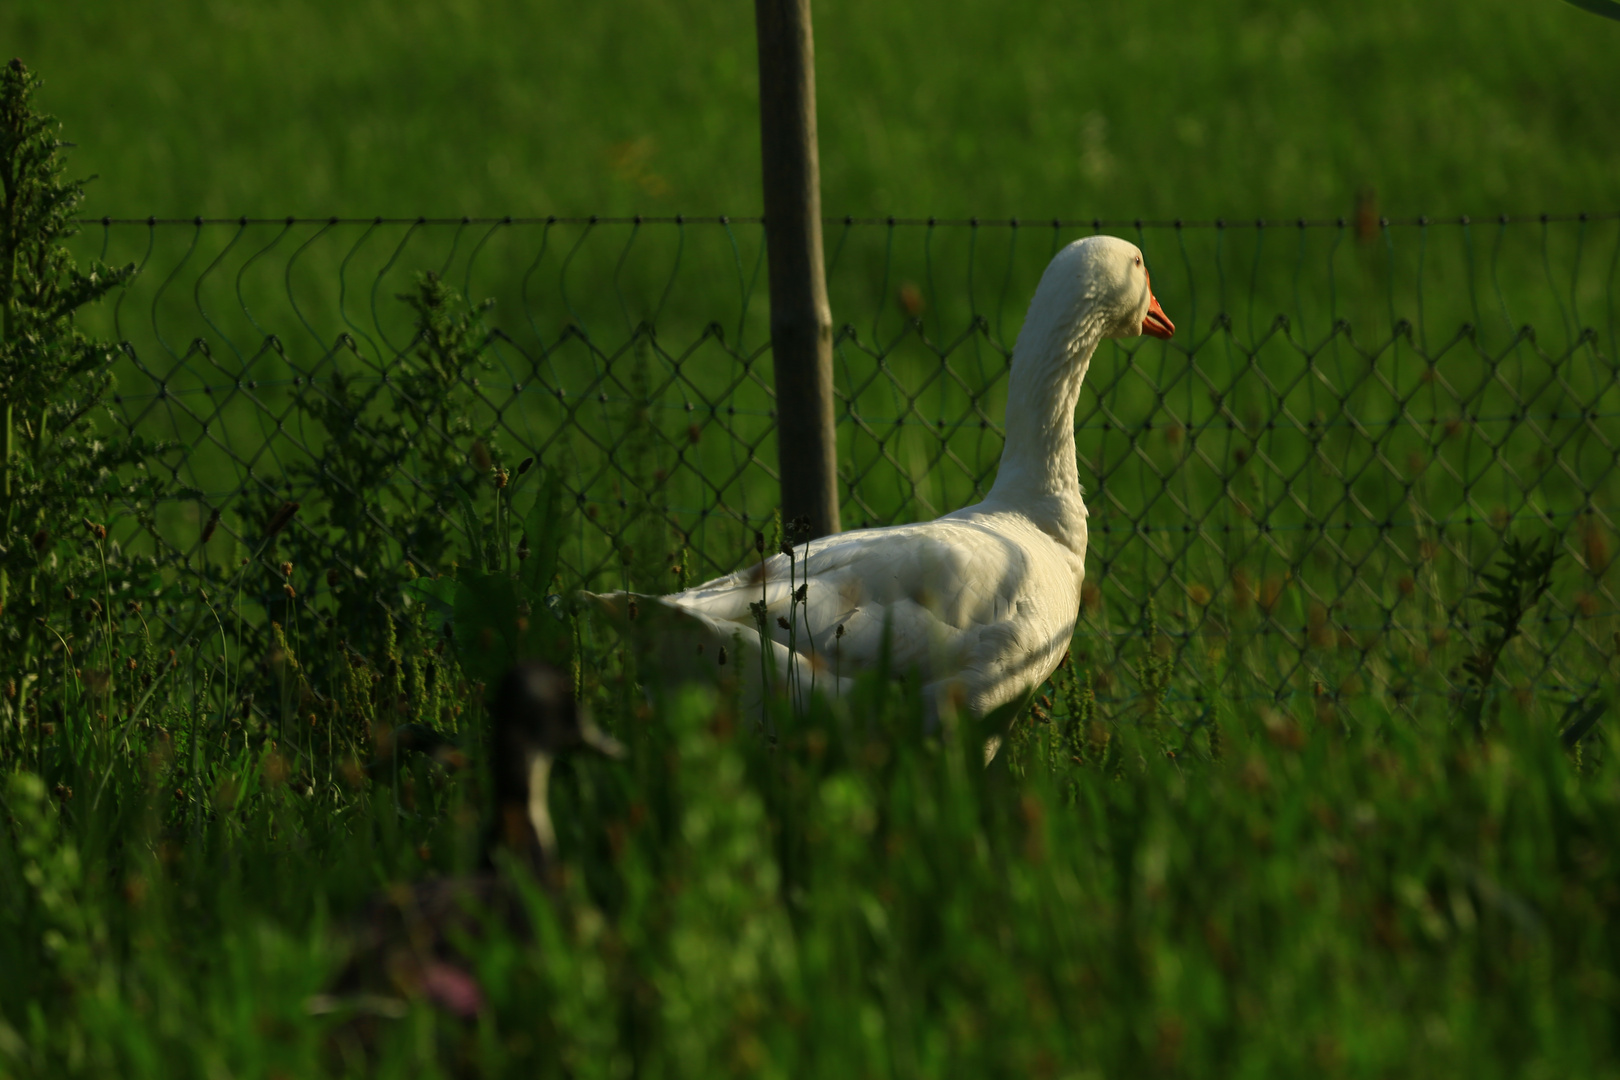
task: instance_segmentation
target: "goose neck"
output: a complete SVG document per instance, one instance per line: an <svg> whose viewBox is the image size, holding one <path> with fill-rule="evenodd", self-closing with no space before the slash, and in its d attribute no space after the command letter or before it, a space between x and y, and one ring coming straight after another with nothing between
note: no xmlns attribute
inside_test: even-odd
<svg viewBox="0 0 1620 1080"><path fill-rule="evenodd" d="M1006 440L997 478L989 497L1035 511L1044 506L1048 517L1082 513L1073 421L1080 390L1100 335L1083 326L1071 328L1054 328L1036 335L1021 334L1010 371L1005 422Z"/></svg>

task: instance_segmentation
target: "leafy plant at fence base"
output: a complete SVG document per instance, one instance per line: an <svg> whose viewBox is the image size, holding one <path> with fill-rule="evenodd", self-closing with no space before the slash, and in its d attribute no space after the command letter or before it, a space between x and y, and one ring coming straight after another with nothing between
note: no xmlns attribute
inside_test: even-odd
<svg viewBox="0 0 1620 1080"><path fill-rule="evenodd" d="M109 392L116 345L85 336L76 323L76 314L131 278L133 265L115 269L98 262L81 272L64 245L75 232L74 216L83 199L85 180L65 180L64 144L53 119L34 110L31 102L39 80L17 59L0 71L0 295L0 641L0 664L17 688L4 705L15 731L31 707L25 695L29 684L59 684L64 670L109 662L119 623L112 606L150 598L159 587L149 563L128 558L106 529L111 504L150 506L159 490L145 463L157 449L136 436L114 438L97 431L98 410Z"/></svg>
<svg viewBox="0 0 1620 1080"><path fill-rule="evenodd" d="M1485 572L1480 577L1489 587L1473 594L1487 606L1485 620L1490 627L1478 652L1464 662L1469 681L1462 694L1465 721L1476 735L1482 736L1485 728L1485 711L1498 664L1506 647L1519 633L1523 618L1537 604L1550 588L1552 570L1557 558L1557 541L1549 537L1544 550L1538 543L1509 536L1503 542L1502 559L1495 573Z"/></svg>
<svg viewBox="0 0 1620 1080"><path fill-rule="evenodd" d="M298 406L327 436L316 459L289 465L289 480L303 490L313 509L279 540L280 550L295 565L324 568L330 588L330 618L351 631L353 647L375 651L380 597L393 597L418 575L445 573L461 551L469 565L482 566L510 558L499 540L515 490L512 474L499 463L499 454L475 436L470 417L477 400L471 384L487 365L477 306L470 307L442 279L431 273L420 276L415 290L399 297L416 314L413 347L391 364L364 358L349 341L349 350L366 365L380 363L386 378L369 378L338 368L320 389L312 382L298 396ZM268 488L257 493L255 513L267 519L280 503L280 491ZM272 588L266 594L273 618L281 604Z"/></svg>
<svg viewBox="0 0 1620 1080"><path fill-rule="evenodd" d="M519 659L538 659L567 667L572 649L572 626L561 598L551 590L566 522L562 504L562 486L556 474L541 468L532 505L522 524L515 566L460 566L454 577L418 578L403 588L405 600L434 612L440 626L451 630L462 672L492 691L505 671Z"/></svg>

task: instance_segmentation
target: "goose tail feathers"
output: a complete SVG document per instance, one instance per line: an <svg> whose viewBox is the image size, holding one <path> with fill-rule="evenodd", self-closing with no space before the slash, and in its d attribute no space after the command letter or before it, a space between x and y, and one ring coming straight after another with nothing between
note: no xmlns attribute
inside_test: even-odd
<svg viewBox="0 0 1620 1080"><path fill-rule="evenodd" d="M744 708L758 707L767 684L774 693L787 693L803 704L814 691L838 697L848 689L854 679L838 677L821 656L793 651L779 641L768 639L767 663L762 665L758 629L674 602L672 598L624 592L602 593L581 592L577 597L581 607L600 613L628 644L652 659L666 686L696 681L720 685L723 689L741 687Z"/></svg>

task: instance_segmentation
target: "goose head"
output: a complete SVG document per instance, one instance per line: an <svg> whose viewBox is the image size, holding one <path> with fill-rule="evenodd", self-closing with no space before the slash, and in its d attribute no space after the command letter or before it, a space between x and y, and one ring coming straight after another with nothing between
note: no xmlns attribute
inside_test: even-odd
<svg viewBox="0 0 1620 1080"><path fill-rule="evenodd" d="M1139 247L1125 240L1108 236L1092 236L1070 243L1053 258L1042 277L1030 309L1069 338L1135 337L1141 334L1168 340L1175 330L1152 291L1150 276Z"/></svg>
<svg viewBox="0 0 1620 1080"><path fill-rule="evenodd" d="M1015 349L1008 382L1006 438L1001 465L988 499L1014 507L1082 556L1086 536L1072 421L1083 382L1096 346L1104 338L1171 337L1175 329L1154 296L1142 252L1132 243L1109 236L1093 236L1070 243L1052 258L1037 287Z"/></svg>
<svg viewBox="0 0 1620 1080"><path fill-rule="evenodd" d="M535 661L516 664L499 684L492 708L492 757L496 811L491 846L500 845L522 857L543 875L555 851L555 834L547 803L549 775L554 761L563 754L585 751L616 759L624 756L623 745L597 728L574 700L569 679L554 667Z"/></svg>

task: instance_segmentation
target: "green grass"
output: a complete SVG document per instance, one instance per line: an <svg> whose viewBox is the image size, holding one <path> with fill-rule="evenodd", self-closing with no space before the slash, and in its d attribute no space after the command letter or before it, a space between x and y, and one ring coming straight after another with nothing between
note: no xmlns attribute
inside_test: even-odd
<svg viewBox="0 0 1620 1080"><path fill-rule="evenodd" d="M782 741L769 747L748 717L703 690L661 697L651 709L615 685L610 664L586 688L632 752L625 764L572 763L553 787L569 882L556 906L540 903L537 943L492 937L472 949L491 1011L469 1026L417 1006L404 1019L381 1022L369 1051L339 1017L309 1018L304 1006L341 965L349 918L374 886L473 864L482 793L480 740L469 737L475 768L448 776L418 760L402 763L400 784L327 778L319 742L244 742L211 723L192 757L182 691L123 747L111 745L89 699L63 695L58 733L34 774L8 770L0 877L8 902L0 927L0 1076L647 1075L1427 1076L1614 1076L1617 945L1611 912L1620 891L1609 826L1620 807L1620 775L1602 743L1567 754L1545 708L1504 703L1482 742L1455 726L1442 702L1396 716L1368 703L1280 710L1216 702L1185 733L1153 710L1110 715L1065 675L1056 707L1020 724L997 765L984 770L970 724L925 737L914 698L874 682L846 706L777 719ZM345 741L362 738L362 712L322 714ZM386 722L382 693L367 716Z"/></svg>
<svg viewBox="0 0 1620 1080"><path fill-rule="evenodd" d="M1608 117L1620 91L1620 26L1553 0L1284 4L1033 5L1013 11L981 5L871 5L840 0L815 5L824 205L829 213L1196 218L1347 214L1364 186L1393 214L1610 210L1620 198L1620 144ZM81 148L77 167L105 176L89 211L119 215L758 213L754 38L748 9L687 2L600 6L500 3L142 3L14 1L0 15L0 52L21 56L50 80L41 105L61 115Z"/></svg>

